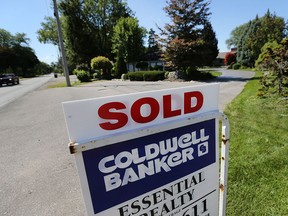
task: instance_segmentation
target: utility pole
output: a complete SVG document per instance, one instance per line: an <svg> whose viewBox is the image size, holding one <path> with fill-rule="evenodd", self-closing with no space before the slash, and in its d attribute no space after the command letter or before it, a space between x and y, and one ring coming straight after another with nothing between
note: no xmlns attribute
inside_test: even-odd
<svg viewBox="0 0 288 216"><path fill-rule="evenodd" d="M56 19L58 32L59 43L61 51L62 60L62 64L66 80L67 86L67 87L71 87L70 79L69 76L69 72L67 62L65 50L64 48L63 37L61 26L59 18L58 9L57 5L56 0L53 0L54 8L54 15Z"/></svg>

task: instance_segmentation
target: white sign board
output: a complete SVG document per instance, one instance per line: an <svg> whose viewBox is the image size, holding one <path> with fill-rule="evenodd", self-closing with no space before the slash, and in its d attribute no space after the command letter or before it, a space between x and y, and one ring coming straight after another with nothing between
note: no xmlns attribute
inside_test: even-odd
<svg viewBox="0 0 288 216"><path fill-rule="evenodd" d="M65 102L63 104L70 141L73 142L81 143L93 140L97 138L111 135L150 126L157 125L185 118L192 117L205 113L212 112L218 112L218 104L219 84L210 84L163 90L108 97L83 100L79 101Z"/></svg>
<svg viewBox="0 0 288 216"><path fill-rule="evenodd" d="M219 184L218 135L218 123L217 119L218 107L218 95L219 85L205 85L133 94L128 95L71 102L67 102L63 104L70 140L77 142L78 151L75 155L88 215L107 216L149 216L171 215L169 216L218 215Z"/></svg>

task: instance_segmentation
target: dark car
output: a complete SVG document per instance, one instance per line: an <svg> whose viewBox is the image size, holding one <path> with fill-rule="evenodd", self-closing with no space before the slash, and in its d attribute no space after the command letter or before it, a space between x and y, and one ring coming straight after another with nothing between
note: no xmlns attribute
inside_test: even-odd
<svg viewBox="0 0 288 216"><path fill-rule="evenodd" d="M14 74L1 74L0 77L0 86L2 86L4 84L8 85L10 84L15 85L19 84L19 77Z"/></svg>

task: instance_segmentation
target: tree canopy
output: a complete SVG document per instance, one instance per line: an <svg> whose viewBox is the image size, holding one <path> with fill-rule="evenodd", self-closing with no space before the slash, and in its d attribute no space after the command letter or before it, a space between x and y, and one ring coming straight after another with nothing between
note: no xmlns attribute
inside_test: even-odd
<svg viewBox="0 0 288 216"><path fill-rule="evenodd" d="M17 33L14 35L13 35L9 32L4 29L0 29L0 47L2 47L11 48L17 46L24 46L29 44L30 40L26 35L25 33Z"/></svg>
<svg viewBox="0 0 288 216"><path fill-rule="evenodd" d="M111 60L115 60L114 69L118 77L127 70L126 64L131 63L135 66L137 62L146 60L150 61L155 60L159 60L165 52L165 60L173 63L177 68L185 71L188 67L193 68L205 65L210 65L216 57L218 53L218 42L214 31L210 22L209 0L171 0L167 1L167 5L164 9L171 19L170 24L167 24L162 31L162 38L161 42L153 29L149 30L148 46L145 50L144 43L144 39L147 32L144 28L140 27L137 19L124 0L61 0L59 6L61 15L64 39L69 65L74 67L83 63L89 65L91 59L98 56L104 56ZM38 31L39 42L57 44L57 36L55 22L52 18L46 17L42 24L42 28Z"/></svg>
<svg viewBox="0 0 288 216"><path fill-rule="evenodd" d="M112 47L112 42L113 28L121 17L129 17L132 13L125 2L121 0L97 0L93 1L85 0L62 0L59 7L64 17L64 31L66 42L66 46L68 50L68 58L78 64L85 63L89 63L92 58L96 56L105 56L112 60L113 58L111 51Z"/></svg>
<svg viewBox="0 0 288 216"><path fill-rule="evenodd" d="M56 19L55 19L52 17L47 17L47 16L43 19L45 19L45 22L41 22L41 26L42 28L37 31L38 37L39 42L47 44L45 43L47 43L59 46L57 30L57 26ZM64 23L62 18L62 25Z"/></svg>
<svg viewBox="0 0 288 216"><path fill-rule="evenodd" d="M217 41L215 34L209 20L210 13L209 10L209 2L202 0L171 0L167 1L168 5L164 9L171 19L171 24L166 24L162 33L165 38L164 41L164 45L166 50L165 57L173 63L179 68L185 70L189 67L196 67L211 64L218 54Z"/></svg>
<svg viewBox="0 0 288 216"><path fill-rule="evenodd" d="M275 41L266 43L261 50L262 51L258 58L256 62L256 67L261 69L268 70L271 74L267 73L262 80L262 84L264 93L266 93L276 88L278 94L282 96L288 96L288 38L285 38L279 43Z"/></svg>
<svg viewBox="0 0 288 216"><path fill-rule="evenodd" d="M233 47L237 48L237 62L244 66L250 67L254 67L255 62L261 52L261 48L268 42L276 41L279 42L287 36L287 26L283 18L276 16L276 14L271 14L269 10L264 16L260 18L258 16L254 19L242 25L237 27L231 32L231 37L226 41L227 47Z"/></svg>
<svg viewBox="0 0 288 216"><path fill-rule="evenodd" d="M6 71L13 72L21 76L32 76L35 74L34 67L40 62L35 54L33 49L28 46L30 39L26 37L26 33L17 33L13 35L9 32L3 29L0 29L0 73L5 73Z"/></svg>
<svg viewBox="0 0 288 216"><path fill-rule="evenodd" d="M124 63L118 62L121 61L127 63L133 63L134 67L134 72L135 70L135 65L137 61L139 61L141 56L142 56L144 49L144 38L146 33L145 29L140 27L136 18L129 17L127 18L121 18L117 24L114 28L113 39L113 48L112 46L113 51L116 55L116 64L120 66L120 65ZM117 72L120 73L119 68L116 67Z"/></svg>
<svg viewBox="0 0 288 216"><path fill-rule="evenodd" d="M148 45L145 56L146 56L145 58L149 61L155 61L160 59L162 51L161 50L161 46L159 42L159 37L153 29L150 29L148 33Z"/></svg>

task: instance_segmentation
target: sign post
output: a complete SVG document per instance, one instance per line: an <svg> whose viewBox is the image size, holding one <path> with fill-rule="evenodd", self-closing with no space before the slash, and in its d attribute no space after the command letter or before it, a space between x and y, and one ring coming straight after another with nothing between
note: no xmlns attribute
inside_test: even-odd
<svg viewBox="0 0 288 216"><path fill-rule="evenodd" d="M218 112L218 84L197 86L109 97L63 103L64 110L70 141L70 152L75 155L76 162L88 215L105 216L109 215L130 216L156 216L160 215L189 216L225 215L225 211L228 157L229 127L227 118ZM218 135L220 118L222 119L224 131L221 152L221 174L219 180L219 139Z"/></svg>

